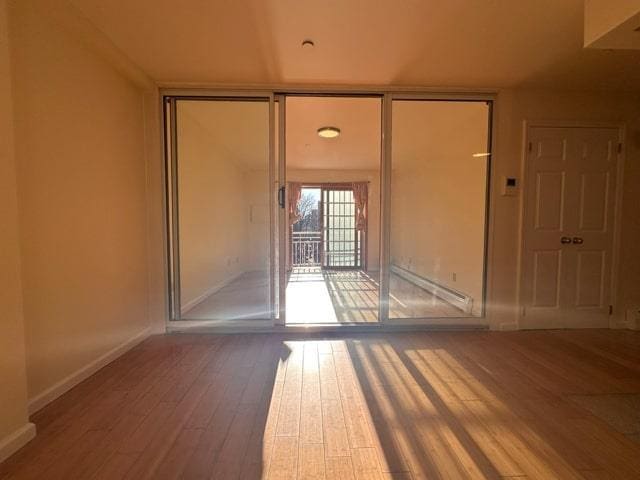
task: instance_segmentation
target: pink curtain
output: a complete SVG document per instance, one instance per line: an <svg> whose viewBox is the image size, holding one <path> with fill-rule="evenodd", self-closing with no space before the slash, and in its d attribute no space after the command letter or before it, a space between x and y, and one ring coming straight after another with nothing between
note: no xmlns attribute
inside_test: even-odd
<svg viewBox="0 0 640 480"><path fill-rule="evenodd" d="M294 182L288 182L288 212L290 225L294 225L296 223L300 220L300 213L298 209L298 204L300 200L301 196L302 184Z"/></svg>
<svg viewBox="0 0 640 480"><path fill-rule="evenodd" d="M352 187L353 189L354 200L356 208L356 227L359 231L363 231L366 229L367 221L368 187L368 182L355 182Z"/></svg>

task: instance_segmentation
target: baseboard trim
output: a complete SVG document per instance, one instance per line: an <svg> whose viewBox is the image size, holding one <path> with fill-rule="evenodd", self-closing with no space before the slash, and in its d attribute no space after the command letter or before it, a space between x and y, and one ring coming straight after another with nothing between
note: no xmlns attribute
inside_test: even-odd
<svg viewBox="0 0 640 480"><path fill-rule="evenodd" d="M35 424L28 422L20 428L4 438L0 440L0 462L2 462L11 456L36 436L36 428Z"/></svg>
<svg viewBox="0 0 640 480"><path fill-rule="evenodd" d="M197 297L183 305L181 305L181 315L183 315L190 310L205 300L210 296L214 294L237 279L245 273L243 270L229 277L208 289L203 293Z"/></svg>
<svg viewBox="0 0 640 480"><path fill-rule="evenodd" d="M496 330L504 332L515 331L519 330L519 324L516 322L507 322L499 324Z"/></svg>
<svg viewBox="0 0 640 480"><path fill-rule="evenodd" d="M133 337L112 349L80 369L71 374L28 401L28 412L30 416L83 381L105 366L131 349L143 341L151 335L152 327L147 327Z"/></svg>
<svg viewBox="0 0 640 480"><path fill-rule="evenodd" d="M354 333L382 333L422 331L485 331L489 328L483 324L459 323L461 319L442 318L438 319L428 319L428 323L403 323L399 321L394 324L382 324L374 323L362 324L358 323L346 324L305 324L273 325L267 320L260 320L248 321L240 324L232 322L209 321L205 320L199 321L173 321L168 323L167 334L201 334L205 333L214 334L266 333L289 334L320 334L337 333L341 334Z"/></svg>
<svg viewBox="0 0 640 480"><path fill-rule="evenodd" d="M427 291L455 307L460 309L466 314L471 314L473 310L473 299L467 295L463 293L441 285L429 279L420 276L410 271L396 265L391 265L391 271L402 278Z"/></svg>

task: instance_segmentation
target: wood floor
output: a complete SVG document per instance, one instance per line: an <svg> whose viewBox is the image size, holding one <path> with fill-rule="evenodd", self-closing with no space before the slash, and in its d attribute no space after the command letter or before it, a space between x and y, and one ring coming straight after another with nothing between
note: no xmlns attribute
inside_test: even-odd
<svg viewBox="0 0 640 480"><path fill-rule="evenodd" d="M286 288L287 302L287 324L371 323L378 322L379 296L379 272L367 272L355 270L323 270L319 267L295 267L289 275ZM245 320L268 319L270 314L268 306L268 278L264 272L246 272L184 313L182 318L192 320ZM460 317L466 316L463 311L393 273L390 278L390 319Z"/></svg>
<svg viewBox="0 0 640 480"><path fill-rule="evenodd" d="M169 335L152 337L35 415L38 432L36 439L0 466L0 479L162 479L169 478L202 479L436 479L499 478L532 479L640 479L640 443L636 442L624 404L617 401L607 415L606 398L636 397L640 392L640 332L594 330L498 333L446 332L393 334L365 334L331 337L263 335ZM584 399L598 399L599 410Z"/></svg>

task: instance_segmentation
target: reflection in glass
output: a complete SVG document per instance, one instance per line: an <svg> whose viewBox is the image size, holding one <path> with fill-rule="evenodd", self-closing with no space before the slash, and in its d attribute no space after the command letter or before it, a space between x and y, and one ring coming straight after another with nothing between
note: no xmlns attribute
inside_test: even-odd
<svg viewBox="0 0 640 480"><path fill-rule="evenodd" d="M181 319L237 320L242 319L266 319L270 318L269 297L269 106L268 101L226 101L179 100L176 105L177 115L177 157L178 207Z"/></svg>
<svg viewBox="0 0 640 480"><path fill-rule="evenodd" d="M393 126L392 153L390 276L390 318L477 317L483 314L486 198L489 155L488 137L490 108L487 102L414 101L393 101L392 122Z"/></svg>

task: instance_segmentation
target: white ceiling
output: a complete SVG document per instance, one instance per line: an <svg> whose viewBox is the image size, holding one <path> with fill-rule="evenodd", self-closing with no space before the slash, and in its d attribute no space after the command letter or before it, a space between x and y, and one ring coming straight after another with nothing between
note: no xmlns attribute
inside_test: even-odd
<svg viewBox="0 0 640 480"><path fill-rule="evenodd" d="M70 0L129 57L155 80L163 84L205 84L238 83L246 84L311 83L389 85L421 85L439 87L509 87L513 86L632 90L640 88L640 52L583 49L583 0L328 0L312 2L305 0ZM310 52L300 47L304 38L312 38L317 45Z"/></svg>
<svg viewBox="0 0 640 480"><path fill-rule="evenodd" d="M289 97L286 101L286 156L288 168L301 169L376 170L380 169L381 129L381 100L377 98L296 97ZM337 138L323 138L317 135L318 127L331 126L339 128L341 132Z"/></svg>
<svg viewBox="0 0 640 480"><path fill-rule="evenodd" d="M287 167L291 169L353 170L378 170L380 165L381 100L373 98L297 97L288 97L287 102L286 144L287 152ZM211 147L215 149L216 155L229 160L246 170L266 170L268 166L268 103L245 101L179 101L177 105L178 121L178 148L180 149L181 133L183 128L190 128L181 120L185 114L198 123L206 133ZM342 129L338 138L328 139L319 137L316 130L323 126L334 126Z"/></svg>

